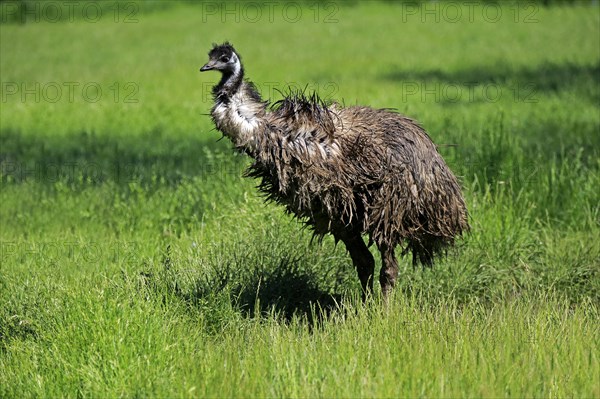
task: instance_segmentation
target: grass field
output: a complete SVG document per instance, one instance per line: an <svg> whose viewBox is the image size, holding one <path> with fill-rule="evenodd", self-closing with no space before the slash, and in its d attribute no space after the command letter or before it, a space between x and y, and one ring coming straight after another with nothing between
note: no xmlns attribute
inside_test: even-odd
<svg viewBox="0 0 600 399"><path fill-rule="evenodd" d="M270 3L259 10L255 3L203 4L147 3L77 3L56 21L49 2L31 3L23 17L11 3L0 3L1 120L0 125L0 398L19 397L600 397L600 15L597 5L550 6L445 2L421 5L393 3ZM273 204L264 204L252 181L241 177L250 160L235 153L212 127L210 89L219 76L198 73L212 42L232 41L243 56L247 73L266 98L278 99L287 87L305 88L346 103L394 108L421 121L464 186L473 231L432 270L413 270L408 259L401 259L401 277L390 303L361 305L359 283L345 250L327 238L322 245L310 244L311 233Z"/></svg>

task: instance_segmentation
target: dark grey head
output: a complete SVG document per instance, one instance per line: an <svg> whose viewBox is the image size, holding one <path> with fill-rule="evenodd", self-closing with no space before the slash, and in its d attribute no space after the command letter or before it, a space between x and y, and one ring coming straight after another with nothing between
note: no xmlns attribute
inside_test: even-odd
<svg viewBox="0 0 600 399"><path fill-rule="evenodd" d="M231 44L227 42L220 45L213 44L213 47L209 53L209 61L199 70L202 72L212 70L218 70L225 74L238 74L241 69L241 61L235 50Z"/></svg>

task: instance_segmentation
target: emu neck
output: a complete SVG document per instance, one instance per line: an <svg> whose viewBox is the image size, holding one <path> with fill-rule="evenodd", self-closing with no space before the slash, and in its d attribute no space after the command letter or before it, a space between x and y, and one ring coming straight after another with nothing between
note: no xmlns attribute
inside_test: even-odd
<svg viewBox="0 0 600 399"><path fill-rule="evenodd" d="M214 87L213 91L215 102L212 112L213 121L218 129L233 142L236 147L252 154L254 153L264 133L266 110L266 105L260 98L253 85L243 80L243 69L241 66L230 74L224 74L218 85Z"/></svg>
<svg viewBox="0 0 600 399"><path fill-rule="evenodd" d="M223 71L222 77L220 81L213 89L213 93L216 101L229 102L230 99L239 91L243 81L244 73L243 67L239 64L237 69L233 71Z"/></svg>

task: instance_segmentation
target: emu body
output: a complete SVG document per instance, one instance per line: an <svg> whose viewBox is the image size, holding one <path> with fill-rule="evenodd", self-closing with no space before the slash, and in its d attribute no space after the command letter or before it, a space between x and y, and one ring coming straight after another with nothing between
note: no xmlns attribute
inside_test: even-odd
<svg viewBox="0 0 600 399"><path fill-rule="evenodd" d="M217 70L223 74L221 80L213 89L214 104L211 114L216 127L233 142L235 147L251 156L255 161L246 175L260 179L259 188L268 198L285 206L287 210L310 226L318 239L329 233L345 244L360 279L364 297L373 290L374 259L362 235L368 235L369 245L375 243L381 254L382 266L379 278L383 294L387 296L395 284L398 274L395 249L400 244L404 253L412 252L413 264L431 265L436 255L440 254L468 229L467 212L459 184L427 134L415 121L393 111L360 106L342 107L336 103L326 104L314 95L307 97L302 93L291 94L273 105L263 101L252 83L245 80L240 56L229 43L214 47L209 53L209 61L200 71Z"/></svg>

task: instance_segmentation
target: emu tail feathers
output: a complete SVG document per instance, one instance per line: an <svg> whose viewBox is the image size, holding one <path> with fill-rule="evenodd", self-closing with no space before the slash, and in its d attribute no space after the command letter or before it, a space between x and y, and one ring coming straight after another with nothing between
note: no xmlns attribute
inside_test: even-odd
<svg viewBox="0 0 600 399"><path fill-rule="evenodd" d="M403 256L408 252L412 252L412 263L414 269L420 264L424 268L433 266L433 261L438 257L445 255L449 246L451 246L455 243L453 239L438 237L428 235L419 239L413 239L409 240L408 245L402 253Z"/></svg>

